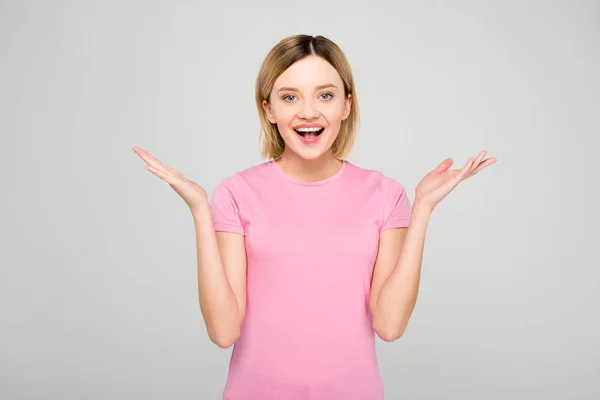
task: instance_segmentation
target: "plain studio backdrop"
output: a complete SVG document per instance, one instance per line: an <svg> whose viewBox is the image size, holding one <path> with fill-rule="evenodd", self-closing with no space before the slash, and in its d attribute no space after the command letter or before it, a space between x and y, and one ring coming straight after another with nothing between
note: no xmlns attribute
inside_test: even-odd
<svg viewBox="0 0 600 400"><path fill-rule="evenodd" d="M258 117L254 102L254 82L263 57L281 38L298 33L321 34L341 45L353 68L362 121L350 161L362 167L379 170L403 183L412 202L418 181L446 157L453 157L456 169L483 150L500 161L459 185L433 212L427 234L418 302L404 336L391 344L378 339L376 346L387 399L600 399L600 275L598 258L599 194L598 157L600 110L600 3L583 1L331 2L69 1L2 1L0 5L0 159L2 163L0 281L0 399L220 399L232 348L223 350L209 341L198 303L195 234L190 210L168 184L142 168L145 164L130 148L138 145L212 192L220 180L259 162Z"/></svg>

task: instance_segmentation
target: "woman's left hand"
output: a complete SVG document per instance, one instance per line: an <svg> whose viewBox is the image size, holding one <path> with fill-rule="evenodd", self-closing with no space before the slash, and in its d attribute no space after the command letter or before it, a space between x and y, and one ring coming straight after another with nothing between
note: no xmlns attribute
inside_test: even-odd
<svg viewBox="0 0 600 400"><path fill-rule="evenodd" d="M432 171L423 178L415 190L415 199L414 203L422 205L432 211L439 202L444 198L462 181L474 175L483 169L497 161L497 159L492 157L482 161L487 151L482 151L475 159L470 158L462 169L449 170L448 168L453 164L453 160L449 157L441 163Z"/></svg>

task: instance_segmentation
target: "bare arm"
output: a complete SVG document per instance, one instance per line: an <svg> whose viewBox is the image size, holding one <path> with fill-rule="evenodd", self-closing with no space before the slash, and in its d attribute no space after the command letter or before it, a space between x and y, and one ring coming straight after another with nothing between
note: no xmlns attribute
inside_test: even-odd
<svg viewBox="0 0 600 400"><path fill-rule="evenodd" d="M215 232L213 227L210 206L208 204L192 209L196 234L198 269L198 284L200 308L211 340L220 347L225 348L229 347L238 339L245 312L246 302L246 258L244 237L238 234L226 232Z"/></svg>
<svg viewBox="0 0 600 400"><path fill-rule="evenodd" d="M244 237L238 234L214 231L211 209L206 192L202 187L186 178L178 171L165 165L146 151L136 146L132 150L148 164L144 167L169 184L183 199L189 207L194 219L197 249L199 302L210 340L222 348L230 347L238 338L245 312L246 300L246 258Z"/></svg>
<svg viewBox="0 0 600 400"><path fill-rule="evenodd" d="M373 278L370 302L370 307L373 318L373 327L380 338L386 341L393 341L401 337L405 330L416 304L419 288L421 270L426 229L429 222L430 210L420 208L419 204L415 204L411 221L408 228L399 228L387 230L381 233L380 245Z"/></svg>
<svg viewBox="0 0 600 400"><path fill-rule="evenodd" d="M459 183L472 176L497 161L495 157L483 160L487 152L482 150L475 159L470 158L461 169L448 170L454 161L449 158L445 160L423 178L417 187L409 228L391 229L381 234L379 252L374 273L370 302L370 309L373 316L373 327L383 340L392 341L402 336L412 314L418 297L425 237L431 215L437 204L453 190Z"/></svg>

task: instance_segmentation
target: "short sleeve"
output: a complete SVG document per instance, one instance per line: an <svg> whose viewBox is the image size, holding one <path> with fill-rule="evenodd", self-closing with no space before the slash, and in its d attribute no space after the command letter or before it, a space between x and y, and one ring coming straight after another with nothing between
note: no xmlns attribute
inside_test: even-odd
<svg viewBox="0 0 600 400"><path fill-rule="evenodd" d="M382 181L383 209L383 218L380 230L380 232L387 229L403 227L408 227L411 217L412 206L406 191L403 186L397 181L388 177L384 176Z"/></svg>
<svg viewBox="0 0 600 400"><path fill-rule="evenodd" d="M221 182L214 190L211 200L211 208L214 231L219 231L230 232L245 235L245 231L238 205L231 190L225 182Z"/></svg>

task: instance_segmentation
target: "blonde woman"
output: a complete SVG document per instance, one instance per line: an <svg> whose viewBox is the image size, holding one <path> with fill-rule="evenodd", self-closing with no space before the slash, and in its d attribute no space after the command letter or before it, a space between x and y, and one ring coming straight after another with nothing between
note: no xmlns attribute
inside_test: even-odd
<svg viewBox="0 0 600 400"><path fill-rule="evenodd" d="M400 338L409 322L417 297L426 227L434 207L461 182L495 162L495 157L484 160L485 150L458 169L450 170L453 160L448 158L426 175L416 188L413 205L401 183L374 170L361 168L345 159L353 146L360 115L352 72L344 53L336 44L322 36L297 35L280 40L265 58L256 81L256 102L261 121L262 155L268 160L223 179L209 199L204 189L138 147L132 149L147 163L146 168L170 184L189 206L196 226L200 308L211 340L223 349L234 345L223 400L376 400L385 398L375 350L375 335L388 342Z"/></svg>

